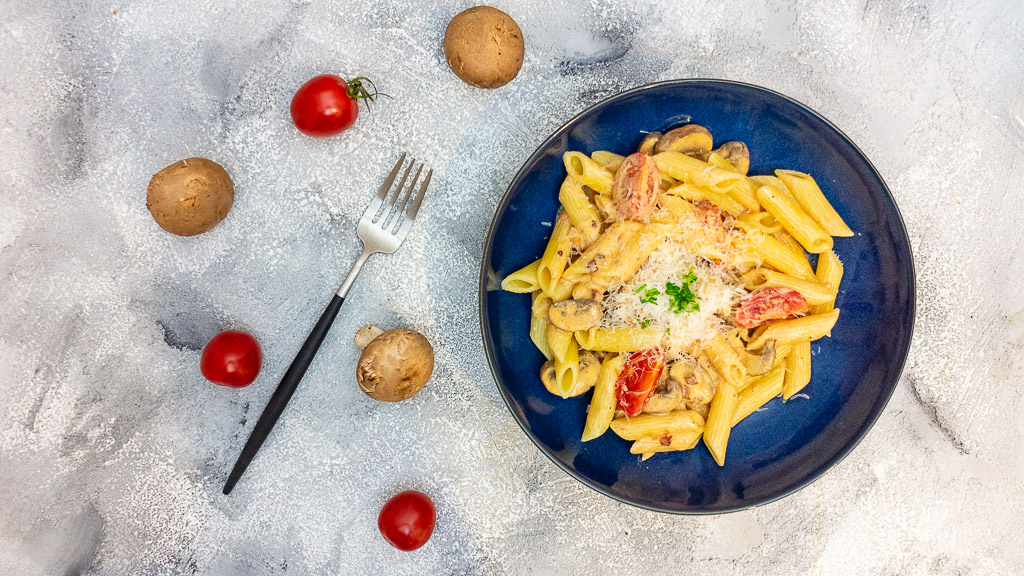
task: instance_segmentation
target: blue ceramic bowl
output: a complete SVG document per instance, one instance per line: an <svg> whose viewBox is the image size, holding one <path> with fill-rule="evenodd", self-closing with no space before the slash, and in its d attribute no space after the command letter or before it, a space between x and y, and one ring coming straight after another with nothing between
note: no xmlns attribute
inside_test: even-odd
<svg viewBox="0 0 1024 576"><path fill-rule="evenodd" d="M648 85L616 95L587 109L559 129L534 152L509 187L496 212L485 246L481 271L480 310L485 352L501 393L514 417L536 445L561 468L583 483L622 502L657 511L691 514L728 512L763 504L793 493L827 472L852 450L880 415L900 376L910 346L915 310L915 280L910 243L890 190L862 152L834 125L807 107L783 95L751 85L717 80L678 80ZM537 375L544 358L529 340L530 295L501 292L500 279L541 256L546 243L558 204L557 193L565 172L561 158L567 150L608 150L625 155L635 151L645 131L662 131L691 121L706 126L718 141L739 140L749 145L752 174L769 174L778 167L811 173L856 235L835 240L835 250L846 267L836 305L843 311L831 337L813 343L812 380L804 391L810 398L795 398L784 405L777 399L733 429L724 467L717 466L702 443L691 451L660 454L645 462L629 452L629 443L610 432L588 443L579 441L590 395L564 400L547 393Z"/></svg>

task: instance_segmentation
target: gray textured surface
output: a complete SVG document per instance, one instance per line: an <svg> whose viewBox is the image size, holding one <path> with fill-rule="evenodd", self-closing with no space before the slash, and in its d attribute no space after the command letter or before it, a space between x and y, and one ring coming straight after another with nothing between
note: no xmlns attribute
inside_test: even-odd
<svg viewBox="0 0 1024 576"><path fill-rule="evenodd" d="M0 451L0 572L5 574L162 573L616 574L1006 574L1024 571L1024 468L1022 263L1024 154L1024 12L1017 2L902 1L722 3L496 2L520 21L529 47L520 78L504 89L488 92L463 86L445 67L439 45L447 19L469 4L346 3L322 1L2 2L0 36ZM919 321L908 370L880 421L856 451L826 477L782 502L718 518L669 517L618 504L576 483L544 458L520 431L498 397L478 344L475 280L484 234L500 195L517 168L546 134L584 106L624 88L676 77L724 77L760 84L793 96L825 114L859 143L890 184L906 219L918 259ZM402 147L430 160L440 172L421 220L397 256L371 260L287 414L232 498L218 490L271 389L358 249L351 230L370 190ZM234 177L238 197L229 218L210 233L189 240L170 236L156 226L144 207L145 184L156 169L191 154L221 162ZM431 385L411 402L383 406L364 397L353 384L353 329L368 322L417 327L435 343L439 362ZM313 141L292 129L287 110L292 90L318 71L370 75L392 96L341 138ZM254 332L265 349L264 373L251 387L236 391L207 384L198 373L199 350L217 330L230 327ZM381 540L374 525L378 509L390 494L412 486L433 495L441 518L433 540L416 554L398 553Z"/></svg>

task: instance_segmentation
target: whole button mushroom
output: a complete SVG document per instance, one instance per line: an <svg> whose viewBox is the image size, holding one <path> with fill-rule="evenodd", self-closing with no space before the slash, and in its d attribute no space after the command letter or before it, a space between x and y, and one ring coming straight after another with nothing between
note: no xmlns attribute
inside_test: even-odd
<svg viewBox="0 0 1024 576"><path fill-rule="evenodd" d="M516 76L522 66L525 48L522 33L518 25L508 14L490 6L476 6L461 12L452 19L446 28L443 45L446 60L453 72L466 83L481 88L497 88L506 84Z"/></svg>
<svg viewBox="0 0 1024 576"><path fill-rule="evenodd" d="M189 158L167 166L153 176L147 189L147 207L158 224L168 232L181 236L194 236L207 231L223 220L232 206L234 197L233 181L223 167L213 161L203 158Z"/></svg>
<svg viewBox="0 0 1024 576"><path fill-rule="evenodd" d="M424 336L414 330L399 328L381 333L372 339L365 347L357 365L356 377L361 390L369 396L379 401L396 402L410 398L420 391L430 378L434 365L434 358L432 346Z"/></svg>

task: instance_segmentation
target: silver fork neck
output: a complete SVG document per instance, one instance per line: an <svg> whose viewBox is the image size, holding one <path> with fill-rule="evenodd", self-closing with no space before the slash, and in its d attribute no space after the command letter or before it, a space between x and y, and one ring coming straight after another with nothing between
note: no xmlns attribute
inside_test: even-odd
<svg viewBox="0 0 1024 576"><path fill-rule="evenodd" d="M364 247L363 251L356 260L347 276L337 291L337 295L342 298L345 298L350 290L363 265L372 253Z"/></svg>

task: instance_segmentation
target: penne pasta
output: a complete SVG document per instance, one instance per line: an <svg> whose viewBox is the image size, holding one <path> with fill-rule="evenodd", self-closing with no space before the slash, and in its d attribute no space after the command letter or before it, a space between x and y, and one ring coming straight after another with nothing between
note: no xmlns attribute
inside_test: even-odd
<svg viewBox="0 0 1024 576"><path fill-rule="evenodd" d="M703 435L704 443L719 466L724 466L727 446L732 427L733 418L738 400L737 390L732 385L723 382L718 388L711 404Z"/></svg>
<svg viewBox="0 0 1024 576"><path fill-rule="evenodd" d="M569 218L564 210L559 210L556 217L551 236L540 261L537 273L538 284L543 292L548 296L552 295L568 262L571 245L569 233L572 228Z"/></svg>
<svg viewBox="0 0 1024 576"><path fill-rule="evenodd" d="M580 184L574 180L568 177L563 180L559 193L559 199L570 222L579 232L581 240L578 248L584 250L594 242L600 234L600 220L599 215Z"/></svg>
<svg viewBox="0 0 1024 576"><path fill-rule="evenodd" d="M733 172L714 166L695 158L676 152L669 151L655 154L653 158L660 171L668 176L677 180L708 188L720 192L727 192L737 185L743 176Z"/></svg>
<svg viewBox="0 0 1024 576"><path fill-rule="evenodd" d="M675 431L660 435L644 436L634 441L630 449L631 454L645 454L645 460L655 453L675 451L683 451L691 449L696 446L703 432L703 428L698 429Z"/></svg>
<svg viewBox="0 0 1024 576"><path fill-rule="evenodd" d="M753 250L760 258L763 263L781 272L803 278L814 278L814 273L805 256L798 257L781 243L773 236L765 235L757 239L751 241Z"/></svg>
<svg viewBox="0 0 1024 576"><path fill-rule="evenodd" d="M778 188L769 186L763 186L757 190L757 198L760 204L779 221L783 228L787 231L809 252L820 253L831 249L833 245L832 238L809 216L796 204L784 194L780 193Z"/></svg>
<svg viewBox="0 0 1024 576"><path fill-rule="evenodd" d="M567 398L574 395L573 392L577 387L579 371L578 352L577 344L574 339L569 339L561 357L556 356L554 359L554 364L557 387L562 398Z"/></svg>
<svg viewBox="0 0 1024 576"><path fill-rule="evenodd" d="M715 368L728 383L740 390L747 382L747 375L738 354L729 344L725 337L721 334L716 334L714 338L707 340L703 351L711 361Z"/></svg>
<svg viewBox="0 0 1024 576"><path fill-rule="evenodd" d="M540 288L537 274L541 260L537 260L518 270L510 274L503 279L501 285L502 289L509 292L518 293L532 293Z"/></svg>
<svg viewBox="0 0 1024 576"><path fill-rule="evenodd" d="M830 297L827 302L824 302L811 307L810 314L819 314L827 312L833 308L838 293L838 289L843 275L844 269L842 264L836 255L833 251L828 251L819 255L816 272L816 279L818 283L826 287L829 291Z"/></svg>
<svg viewBox="0 0 1024 576"><path fill-rule="evenodd" d="M786 361L786 374L782 393L784 402L801 390L809 383L811 375L811 355L810 340L801 340L792 344L792 351Z"/></svg>
<svg viewBox="0 0 1024 576"><path fill-rule="evenodd" d="M682 183L671 187L664 192L664 194L680 197L691 202L698 202L702 200L706 200L720 207L722 211L726 212L735 217L745 212L746 208L735 199L727 194L704 188L700 188L688 183Z"/></svg>
<svg viewBox="0 0 1024 576"><path fill-rule="evenodd" d="M563 156L563 162L569 176L582 186L586 186L600 194L607 194L611 192L614 181L614 174L589 157L579 152L566 152Z"/></svg>
<svg viewBox="0 0 1024 576"><path fill-rule="evenodd" d="M753 291L762 288L776 287L781 288L788 288L796 291L803 295L809 305L824 304L833 300L834 296L830 288L814 280L800 278L765 268L757 268L744 274L741 279L747 289Z"/></svg>
<svg viewBox="0 0 1024 576"><path fill-rule="evenodd" d="M545 335L545 339L554 359L563 361L566 359L570 345L577 345L573 337L573 333L561 330L549 322L546 328Z"/></svg>
<svg viewBox="0 0 1024 576"><path fill-rule="evenodd" d="M847 225L824 195L817 183L810 175L792 170L775 170L776 175L785 186L800 207L818 223L830 236L847 237L853 236L853 232Z"/></svg>
<svg viewBox="0 0 1024 576"><path fill-rule="evenodd" d="M743 214L736 219L746 225L748 231L756 229L760 231L764 234L773 234L783 229L781 225L769 212L760 212Z"/></svg>
<svg viewBox="0 0 1024 576"><path fill-rule="evenodd" d="M783 342L793 343L802 339L814 340L826 336L835 324L839 315L839 309L834 309L825 313L806 316L801 318L781 320L770 322L759 328L754 332L754 336L747 344L747 350L756 350L761 348L767 340L774 340L778 343Z"/></svg>
<svg viewBox="0 0 1024 576"><path fill-rule="evenodd" d="M609 355L602 363L597 382L595 386L581 440L585 442L597 438L605 433L613 419L617 404L616 389L617 378L624 364L625 358L620 355Z"/></svg>
<svg viewBox="0 0 1024 576"><path fill-rule="evenodd" d="M625 158L624 156L608 151L599 151L601 150L592 152L591 157L594 161L613 174L616 172L619 166Z"/></svg>
<svg viewBox="0 0 1024 576"><path fill-rule="evenodd" d="M732 422L732 426L734 426L768 402L782 393L784 378L786 374L786 366L779 366L763 376L755 380L745 389L738 394L737 403Z"/></svg>
<svg viewBox="0 0 1024 576"><path fill-rule="evenodd" d="M644 414L631 418L621 418L613 419L610 424L612 431L625 440L637 440L645 436L660 435L675 432L698 431L704 428L704 420L697 412L690 410L676 410L663 414Z"/></svg>
<svg viewBox="0 0 1024 576"><path fill-rule="evenodd" d="M548 360L553 359L553 355L551 350L547 343L546 332L549 324L548 315L548 309L551 303L551 299L538 291L533 294L533 300L531 312L531 319L529 336L531 340L535 345Z"/></svg>
<svg viewBox="0 0 1024 576"><path fill-rule="evenodd" d="M589 330L576 332L575 337L580 347L587 350L611 352L631 352L659 346L664 336L664 332L660 329L648 328L593 328Z"/></svg>

